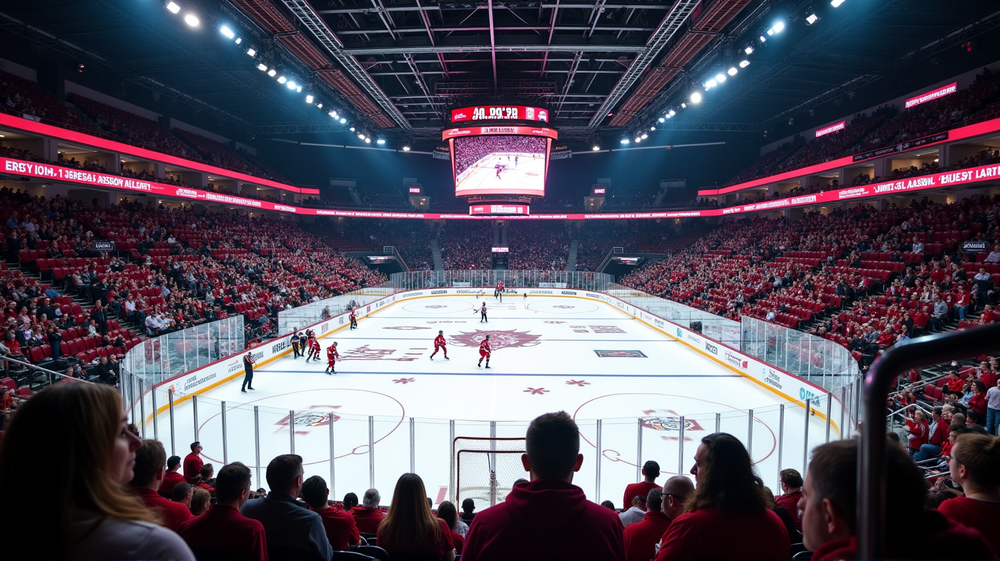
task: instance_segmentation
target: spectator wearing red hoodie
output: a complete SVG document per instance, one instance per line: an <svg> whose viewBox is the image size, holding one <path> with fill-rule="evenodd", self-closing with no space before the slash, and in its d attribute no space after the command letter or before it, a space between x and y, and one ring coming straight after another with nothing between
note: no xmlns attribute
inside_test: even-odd
<svg viewBox="0 0 1000 561"><path fill-rule="evenodd" d="M648 561L654 557L656 552L656 545L670 524L671 518L662 512L663 494L662 489L653 489L648 492L646 503L647 511L642 520L626 527L623 533L624 544L628 561Z"/></svg>
<svg viewBox="0 0 1000 561"><path fill-rule="evenodd" d="M328 540L334 551L343 551L360 543L360 535L354 517L339 506L329 504L329 490L324 479L319 476L312 476L303 482L301 496L311 510L318 513L322 519Z"/></svg>
<svg viewBox="0 0 1000 561"><path fill-rule="evenodd" d="M801 475L796 469L785 469L780 472L780 483L783 494L776 498L776 506L784 509L788 512L792 519L796 529L801 530L801 520L798 513L798 503L802 495L802 490L803 480Z"/></svg>
<svg viewBox="0 0 1000 561"><path fill-rule="evenodd" d="M384 518L384 514L379 510L380 495L377 489L372 488L365 492L362 499L362 505L355 507L350 511L354 518L359 532L370 534L376 534L380 523Z"/></svg>
<svg viewBox="0 0 1000 561"><path fill-rule="evenodd" d="M953 447L949 464L952 480L963 488L965 496L953 498L945 501L938 507L938 511L959 524L978 530L982 536L991 546L996 555L1000 550L1000 515L1000 440L987 435L975 434L962 434L957 438Z"/></svg>
<svg viewBox="0 0 1000 561"><path fill-rule="evenodd" d="M950 418L944 418L942 407L935 407L932 411L932 421L929 427L929 434L928 443L921 445L920 449L914 456L914 460L920 461L941 455L942 448L948 439L950 424Z"/></svg>
<svg viewBox="0 0 1000 561"><path fill-rule="evenodd" d="M165 472L166 454L162 444L156 440L147 439L143 441L141 446L136 452L134 475L129 485L145 504L163 520L163 526L176 532L181 524L192 518L191 512L184 504L172 501L161 496L157 492L162 483Z"/></svg>
<svg viewBox="0 0 1000 561"><path fill-rule="evenodd" d="M193 485L200 483L201 479L201 475L200 471L204 464L199 456L203 448L198 440L190 444L191 452L185 457L183 465L184 472L184 476L187 482Z"/></svg>
<svg viewBox="0 0 1000 561"><path fill-rule="evenodd" d="M885 526L883 559L995 559L993 552L977 531L955 523L942 514L926 508L926 485L921 471L898 446L888 445L886 449ZM858 440L839 440L822 445L813 450L800 503L805 548L814 551L812 561L849 560L858 559L856 533Z"/></svg>
<svg viewBox="0 0 1000 561"><path fill-rule="evenodd" d="M160 495L168 498L172 496L173 487L178 483L185 482L185 478L179 471L181 464L181 458L178 456L170 456L167 461L167 470L165 473L163 483L158 491Z"/></svg>
<svg viewBox="0 0 1000 561"><path fill-rule="evenodd" d="M522 465L530 474L530 481L516 484L504 502L477 513L466 536L463 552L463 561L550 559L622 560L626 559L621 522L614 512L587 500L583 490L572 484L573 476L581 467L584 457L579 452L579 428L566 412L543 414L532 421L526 433L526 454L522 455Z"/></svg>
<svg viewBox="0 0 1000 561"><path fill-rule="evenodd" d="M660 489L659 485L655 484L655 479L659 477L660 473L660 467L656 461L650 460L643 465L641 472L644 478L642 482L627 485L624 494L622 505L625 508L632 504L633 500L636 496L647 497L649 492L654 489ZM647 503L646 510L653 510Z"/></svg>
<svg viewBox="0 0 1000 561"><path fill-rule="evenodd" d="M787 561L790 556L790 540L785 526L778 515L770 510L762 481L756 474L748 452L739 440L727 433L714 433L703 438L695 454L695 462L691 470L696 480L696 489L685 505L685 512L673 520L663 537L656 561L690 561L726 559L736 561Z"/></svg>
<svg viewBox="0 0 1000 561"><path fill-rule="evenodd" d="M251 470L241 463L237 462L225 466L221 469L216 480L217 502L207 511L181 525L178 532L200 559L225 559L253 561L268 561L265 529L260 521L244 517L239 510L250 496Z"/></svg>

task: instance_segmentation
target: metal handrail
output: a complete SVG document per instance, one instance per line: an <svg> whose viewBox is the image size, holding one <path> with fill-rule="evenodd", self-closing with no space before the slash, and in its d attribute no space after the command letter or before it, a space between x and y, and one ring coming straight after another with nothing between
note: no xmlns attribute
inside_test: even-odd
<svg viewBox="0 0 1000 561"><path fill-rule="evenodd" d="M50 376L50 383L54 383L53 376L63 378L69 378L80 381L86 381L67 376L64 374L30 363L13 358L8 355L3 355L0 359L1 360L5 361L5 374L9 376L9 362L16 363L27 367L32 370L37 370L45 373Z"/></svg>
<svg viewBox="0 0 1000 561"><path fill-rule="evenodd" d="M886 433L885 401L896 376L910 369L929 366L967 357L1000 352L1000 324L955 332L936 334L909 340L890 348L873 363L864 380L861 436L859 460L857 464L858 496L857 512L858 528L858 559L883 559L885 540L885 456L887 445Z"/></svg>

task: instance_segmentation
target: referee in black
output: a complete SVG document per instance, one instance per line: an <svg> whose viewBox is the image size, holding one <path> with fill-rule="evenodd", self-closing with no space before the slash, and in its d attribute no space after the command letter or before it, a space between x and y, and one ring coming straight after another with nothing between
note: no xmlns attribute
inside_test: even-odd
<svg viewBox="0 0 1000 561"><path fill-rule="evenodd" d="M253 374L253 368L254 360L250 351L243 356L243 360L245 371L245 375L241 390L242 393L246 393L247 389L254 390L252 386Z"/></svg>
<svg viewBox="0 0 1000 561"><path fill-rule="evenodd" d="M290 339L290 343L293 349L293 359L297 359L303 354L300 349L300 344L299 333L295 332Z"/></svg>

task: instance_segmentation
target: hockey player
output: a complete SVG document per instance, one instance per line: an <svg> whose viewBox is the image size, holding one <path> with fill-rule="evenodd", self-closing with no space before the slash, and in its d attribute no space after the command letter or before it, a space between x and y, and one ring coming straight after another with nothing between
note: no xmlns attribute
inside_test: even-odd
<svg viewBox="0 0 1000 561"><path fill-rule="evenodd" d="M357 320L355 310L352 308L350 312L350 317L349 315L350 323L350 329L353 330L357 329Z"/></svg>
<svg viewBox="0 0 1000 561"><path fill-rule="evenodd" d="M300 335L297 331L290 337L290 343L292 347L293 351L293 359L297 359L302 355L300 343Z"/></svg>
<svg viewBox="0 0 1000 561"><path fill-rule="evenodd" d="M434 352L430 356L431 361L440 349L443 351L444 357L447 361L451 359L447 356L446 340L443 334L443 330L439 330L439 334L437 336L434 340Z"/></svg>
<svg viewBox="0 0 1000 561"><path fill-rule="evenodd" d="M335 367L336 359L340 357L337 348L338 342L333 342L332 346L329 347L327 351L328 366L325 372L330 375L335 374Z"/></svg>
<svg viewBox="0 0 1000 561"><path fill-rule="evenodd" d="M308 345L309 349L307 359L307 361L314 358L318 361L320 358L321 347L318 341L314 335L311 335L308 340Z"/></svg>
<svg viewBox="0 0 1000 561"><path fill-rule="evenodd" d="M479 289L481 290L476 294L476 299L478 300L481 296L483 297L485 296L485 292L483 289Z"/></svg>
<svg viewBox="0 0 1000 561"><path fill-rule="evenodd" d="M487 313L486 303L484 301L480 310L481 316L481 323L484 322L488 322Z"/></svg>
<svg viewBox="0 0 1000 561"><path fill-rule="evenodd" d="M307 341L308 343L308 335L304 332L300 332L298 336L299 338L299 356L305 356L307 352L308 348Z"/></svg>
<svg viewBox="0 0 1000 561"><path fill-rule="evenodd" d="M490 367L489 365L491 353L491 346L489 342L490 335L486 335L484 340L480 343L480 357L481 357L477 366L481 367L484 358L486 361L486 368L489 369Z"/></svg>
<svg viewBox="0 0 1000 561"><path fill-rule="evenodd" d="M502 304L502 296L505 289L505 285L503 281L498 281L495 290L495 299L498 298Z"/></svg>

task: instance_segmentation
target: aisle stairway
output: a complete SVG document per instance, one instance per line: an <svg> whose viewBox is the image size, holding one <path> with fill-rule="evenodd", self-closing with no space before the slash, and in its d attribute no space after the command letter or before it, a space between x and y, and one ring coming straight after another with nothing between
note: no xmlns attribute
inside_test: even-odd
<svg viewBox="0 0 1000 561"><path fill-rule="evenodd" d="M437 238L431 238L430 243L431 250L432 254L432 259L433 267L435 271L444 271L443 261L441 253L440 246L439 242Z"/></svg>
<svg viewBox="0 0 1000 561"><path fill-rule="evenodd" d="M575 271L576 269L577 260L579 243L578 239L574 238L571 242L567 259L566 271Z"/></svg>

